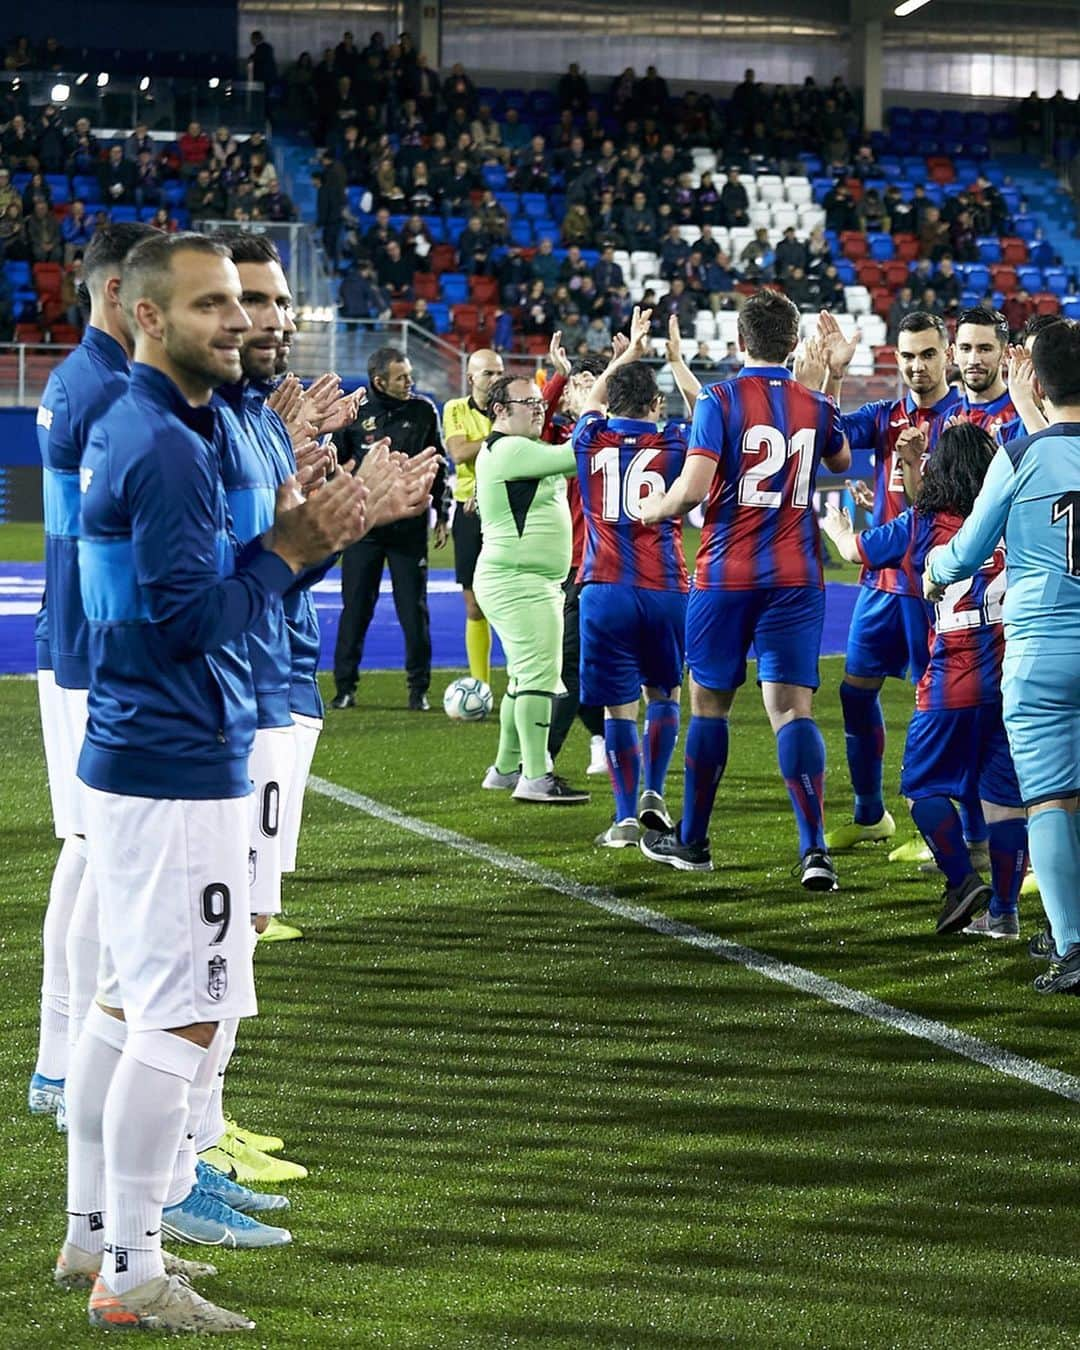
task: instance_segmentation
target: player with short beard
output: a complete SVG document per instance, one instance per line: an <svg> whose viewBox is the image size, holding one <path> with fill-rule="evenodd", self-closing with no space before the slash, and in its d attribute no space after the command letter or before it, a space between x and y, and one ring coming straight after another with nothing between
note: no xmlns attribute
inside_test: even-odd
<svg viewBox="0 0 1080 1350"><path fill-rule="evenodd" d="M954 415L983 428L993 439L999 430L1017 416L1005 379L1005 367L1009 336L1008 326L1001 313L982 307L964 310L959 314L954 342L954 353L962 384L960 406Z"/></svg>

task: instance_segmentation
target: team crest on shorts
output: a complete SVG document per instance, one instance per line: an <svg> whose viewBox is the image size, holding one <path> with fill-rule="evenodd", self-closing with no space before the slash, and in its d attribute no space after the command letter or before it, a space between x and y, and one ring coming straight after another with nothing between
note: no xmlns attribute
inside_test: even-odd
<svg viewBox="0 0 1080 1350"><path fill-rule="evenodd" d="M228 988L227 962L224 957L217 955L209 959L207 988L209 996L215 1001L220 1001L224 996Z"/></svg>
<svg viewBox="0 0 1080 1350"><path fill-rule="evenodd" d="M249 887L255 884L257 872L257 852L254 848L250 848L248 859L248 871Z"/></svg>

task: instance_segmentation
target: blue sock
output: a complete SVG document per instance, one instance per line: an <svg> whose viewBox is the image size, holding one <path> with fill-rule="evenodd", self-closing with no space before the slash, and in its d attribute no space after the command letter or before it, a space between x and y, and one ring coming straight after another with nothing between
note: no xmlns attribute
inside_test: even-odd
<svg viewBox="0 0 1080 1350"><path fill-rule="evenodd" d="M779 767L788 789L798 828L800 856L813 848L824 849L823 790L826 756L824 740L815 722L809 718L799 718L782 726L776 736Z"/></svg>
<svg viewBox="0 0 1080 1350"><path fill-rule="evenodd" d="M702 842L706 839L717 788L726 766L729 740L728 722L726 718L710 718L695 715L691 717L686 741L685 762L684 800L680 837L683 844Z"/></svg>
<svg viewBox="0 0 1080 1350"><path fill-rule="evenodd" d="M989 828L982 809L981 801L974 799L967 802L961 800L958 804L958 808L961 819L965 839L969 845L985 843L989 838Z"/></svg>
<svg viewBox="0 0 1080 1350"><path fill-rule="evenodd" d="M643 775L645 789L663 794L666 775L676 742L680 723L680 704L672 700L657 700L647 704L645 718L645 731L643 745Z"/></svg>
<svg viewBox="0 0 1080 1350"><path fill-rule="evenodd" d="M631 719L606 717L604 721L605 748L609 775L615 798L615 820L636 819L641 760L637 721Z"/></svg>
<svg viewBox="0 0 1080 1350"><path fill-rule="evenodd" d="M1080 837L1075 814L1058 807L1034 812L1028 817L1028 836L1032 864L1037 874L1043 904L1058 953L1063 955L1080 942Z"/></svg>
<svg viewBox="0 0 1080 1350"><path fill-rule="evenodd" d="M944 874L950 889L959 886L972 870L959 815L951 801L945 796L916 799L912 804L911 813L916 825L933 854L938 866Z"/></svg>
<svg viewBox="0 0 1080 1350"><path fill-rule="evenodd" d="M988 828L993 894L989 908L992 917L1018 912L1019 893L1027 865L1027 824L1023 818L1011 818L988 824Z"/></svg>
<svg viewBox="0 0 1080 1350"><path fill-rule="evenodd" d="M882 790L885 726L878 691L860 688L843 681L840 686L848 764L855 799L854 819L857 824L875 824L885 814Z"/></svg>

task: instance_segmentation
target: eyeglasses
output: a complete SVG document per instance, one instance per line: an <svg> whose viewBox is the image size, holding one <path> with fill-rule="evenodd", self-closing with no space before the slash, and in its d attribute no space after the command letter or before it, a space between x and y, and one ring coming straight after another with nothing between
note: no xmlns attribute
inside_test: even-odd
<svg viewBox="0 0 1080 1350"><path fill-rule="evenodd" d="M505 405L518 404L535 408L544 408L544 403L542 398L529 398L527 399L508 399L504 400Z"/></svg>

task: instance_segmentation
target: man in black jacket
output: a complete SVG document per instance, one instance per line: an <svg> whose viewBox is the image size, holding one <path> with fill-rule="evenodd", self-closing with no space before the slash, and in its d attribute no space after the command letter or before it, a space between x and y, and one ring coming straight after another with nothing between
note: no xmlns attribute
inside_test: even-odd
<svg viewBox="0 0 1080 1350"><path fill-rule="evenodd" d="M426 596L428 536L427 514L373 529L364 539L346 549L342 557L343 606L334 654L335 695L330 708L343 709L355 706L355 692L365 636L377 602L384 565L389 565L395 606L405 639L405 663L410 711L428 711L431 664L430 620ZM444 456L438 414L429 399L412 395L413 381L410 361L395 347L381 347L372 354L368 364L368 392L354 424L336 435L340 461L361 462L370 444L389 436L392 450L413 457L432 445ZM435 547L444 548L448 537L448 508L444 462L439 468L431 493L436 514Z"/></svg>

